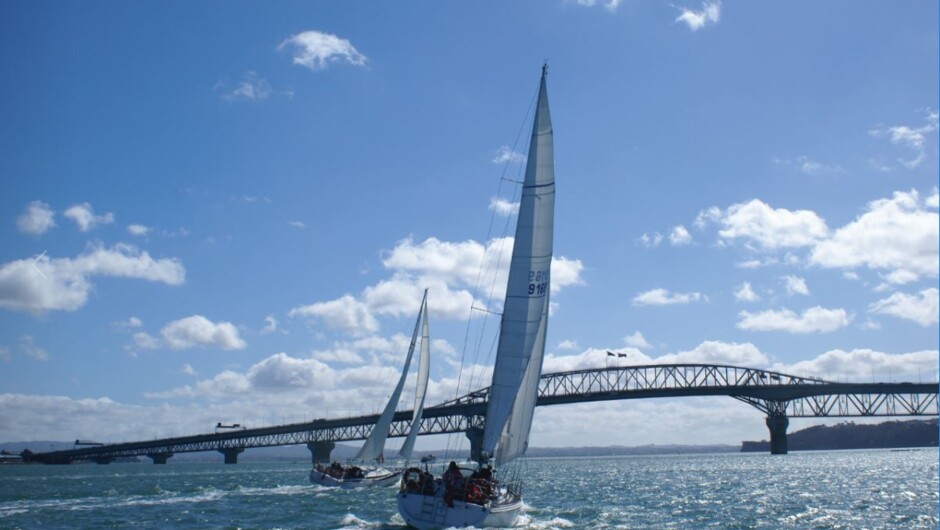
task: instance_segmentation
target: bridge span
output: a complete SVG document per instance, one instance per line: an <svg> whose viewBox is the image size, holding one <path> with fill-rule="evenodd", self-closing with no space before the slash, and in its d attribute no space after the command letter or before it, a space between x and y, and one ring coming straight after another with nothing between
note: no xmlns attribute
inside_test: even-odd
<svg viewBox="0 0 940 530"><path fill-rule="evenodd" d="M772 454L787 454L786 433L790 418L825 417L938 416L938 383L887 382L873 383L843 383L752 368L706 364L673 364L598 368L541 375L537 405L544 406L615 400L699 396L728 396L748 404L765 414L770 436ZM236 463L238 454L246 448L306 444L314 461L328 461L336 442L366 439L379 416L372 414L234 431L77 448L70 450L29 454L31 460L61 465L80 459L108 463L119 457L146 456L161 465L175 453L209 451L222 452L225 463ZM425 409L419 434L465 433L470 441L471 455L479 455L489 387ZM391 428L391 437L405 437L412 414L412 410L396 411Z"/></svg>

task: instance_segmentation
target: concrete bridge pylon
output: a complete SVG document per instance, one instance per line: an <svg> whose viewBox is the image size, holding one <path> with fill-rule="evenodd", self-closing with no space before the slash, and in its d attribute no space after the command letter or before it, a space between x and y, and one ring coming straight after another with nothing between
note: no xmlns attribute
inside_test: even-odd
<svg viewBox="0 0 940 530"><path fill-rule="evenodd" d="M788 454L787 431L789 421L786 415L769 415L766 419L766 424L770 433L770 453L773 455Z"/></svg>
<svg viewBox="0 0 940 530"><path fill-rule="evenodd" d="M316 441L314 442L308 442L307 447L311 454L312 464L320 463L329 463L331 459L330 455L332 450L336 447L334 441Z"/></svg>

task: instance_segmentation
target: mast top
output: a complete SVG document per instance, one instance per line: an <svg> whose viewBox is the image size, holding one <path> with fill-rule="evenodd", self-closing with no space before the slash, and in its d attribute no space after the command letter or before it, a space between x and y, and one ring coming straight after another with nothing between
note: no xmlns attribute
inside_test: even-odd
<svg viewBox="0 0 940 530"><path fill-rule="evenodd" d="M545 62L543 62L542 71L543 72L541 74L544 79L547 75L547 61Z"/></svg>

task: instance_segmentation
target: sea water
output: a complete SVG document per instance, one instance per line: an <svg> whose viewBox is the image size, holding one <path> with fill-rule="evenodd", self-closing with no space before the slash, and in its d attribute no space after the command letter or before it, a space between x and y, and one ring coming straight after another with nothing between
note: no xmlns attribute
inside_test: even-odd
<svg viewBox="0 0 940 530"><path fill-rule="evenodd" d="M893 451L796 452L788 455L734 454L532 459L525 462L525 514L518 522L518 528L735 529L938 529L938 454L936 449ZM61 466L23 465L0 466L0 529L89 529L114 528L179 529L272 529L405 528L395 506L396 487L344 490L311 485L308 480L309 464L265 463L213 464L199 463L172 463L162 466L147 463Z"/></svg>

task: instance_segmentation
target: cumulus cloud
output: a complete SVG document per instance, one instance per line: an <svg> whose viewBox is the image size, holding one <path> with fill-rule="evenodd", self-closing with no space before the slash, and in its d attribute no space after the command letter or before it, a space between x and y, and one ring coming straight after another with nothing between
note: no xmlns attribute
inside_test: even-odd
<svg viewBox="0 0 940 530"><path fill-rule="evenodd" d="M125 321L112 322L112 326L115 328L121 330L125 330L137 328L140 328L143 324L142 320L135 316L131 316Z"/></svg>
<svg viewBox="0 0 940 530"><path fill-rule="evenodd" d="M92 288L91 277L104 276L132 278L164 283L168 285L181 285L185 280L185 270L178 259L154 259L146 252L125 244L116 244L110 249L96 244L90 246L86 252L74 258L63 258L51 259L44 255L34 259L17 260L0 265L0 307L39 314L53 310L75 311L84 305Z"/></svg>
<svg viewBox="0 0 940 530"><path fill-rule="evenodd" d="M478 282L486 296L492 293L492 304L499 304L504 297L513 241L512 237L494 239L484 245L474 241L448 242L430 238L418 243L409 238L401 241L383 259L383 266L392 272L392 276L364 289L360 297L348 294L336 300L296 307L289 312L290 316L306 316L321 320L329 327L354 334L374 333L378 328L377 316L408 317L416 314L425 288L430 289L429 310L435 318L466 320L472 307L498 312L499 307L488 307L487 302L472 293ZM551 280L551 292L556 293L567 286L582 284L583 265L580 260L557 256L552 259Z"/></svg>
<svg viewBox="0 0 940 530"><path fill-rule="evenodd" d="M687 304L702 301L707 301L708 298L697 292L681 293L670 293L669 289L657 288L639 294L634 297L632 302L634 306L661 305Z"/></svg>
<svg viewBox="0 0 940 530"><path fill-rule="evenodd" d="M806 156L799 156L794 159L785 159L775 158L773 162L795 168L805 174L813 176L840 173L843 171L842 167L836 164L828 164L812 160Z"/></svg>
<svg viewBox="0 0 940 530"><path fill-rule="evenodd" d="M874 378L881 380L888 378L915 381L921 376L936 380L938 359L940 355L937 350L929 350L898 354L892 354L866 349L856 349L849 351L835 349L824 353L815 358L790 364L776 363L770 368L785 373L825 378L870 381Z"/></svg>
<svg viewBox="0 0 940 530"><path fill-rule="evenodd" d="M40 235L57 225L54 219L55 213L48 204L40 201L32 201L21 215L17 218L17 227L20 232L33 235Z"/></svg>
<svg viewBox="0 0 940 530"><path fill-rule="evenodd" d="M195 315L170 322L161 329L161 335L168 346L173 349L186 349L194 347L209 346L216 347L227 350L238 350L246 348L247 344L242 340L236 327L228 322L214 323L202 315Z"/></svg>
<svg viewBox="0 0 940 530"><path fill-rule="evenodd" d="M293 52L293 63L307 68L313 71L324 70L330 63L344 62L363 67L367 62L367 58L363 55L347 40L331 34L310 30L290 36L280 44L279 49L290 48Z"/></svg>
<svg viewBox="0 0 940 530"><path fill-rule="evenodd" d="M717 23L720 18L720 2L704 2L703 7L701 11L696 11L689 8L683 8L681 14L676 18L674 22L681 22L686 24L692 31L696 31L707 25Z"/></svg>
<svg viewBox="0 0 940 530"><path fill-rule="evenodd" d="M296 307L290 310L288 314L291 317L308 317L314 319L321 319L329 328L344 331L351 334L358 335L377 332L379 323L364 304L351 295L347 294L338 299L332 301L322 302Z"/></svg>
<svg viewBox="0 0 940 530"><path fill-rule="evenodd" d="M673 246L682 246L690 244L692 241L692 237L686 228L682 225L678 225L672 229L669 236L670 242Z"/></svg>
<svg viewBox="0 0 940 530"><path fill-rule="evenodd" d="M490 199L489 208L494 211L499 215L504 217L514 215L518 213L520 205L518 202L511 202L501 198L494 197Z"/></svg>
<svg viewBox="0 0 940 530"><path fill-rule="evenodd" d="M151 228L144 225L138 224L132 224L127 226L127 230L129 234L136 236L146 236L151 232Z"/></svg>
<svg viewBox="0 0 940 530"><path fill-rule="evenodd" d="M938 322L938 288L929 288L921 291L917 294L895 293L888 297L874 302L869 307L869 312L879 314L886 314L913 321L925 327Z"/></svg>
<svg viewBox="0 0 940 530"><path fill-rule="evenodd" d="M829 268L851 268L863 266L896 274L887 279L910 281L914 277L924 276L936 278L940 267L940 220L937 212L924 209L916 190L908 192L895 192L892 198L880 199L869 203L866 211L852 222L837 230L829 239L819 242L812 251L809 258L811 264Z"/></svg>
<svg viewBox="0 0 940 530"><path fill-rule="evenodd" d="M133 335L134 346L139 349L152 350L160 348L160 341L156 338L145 332L138 332Z"/></svg>
<svg viewBox="0 0 940 530"><path fill-rule="evenodd" d="M629 335L624 338L624 342L627 346L638 349L647 349L652 347L650 343L649 344L640 331L636 331L631 335Z"/></svg>
<svg viewBox="0 0 940 530"><path fill-rule="evenodd" d="M306 227L305 223L304 223L300 221L292 221L288 224L293 227L295 228L302 229Z"/></svg>
<svg viewBox="0 0 940 530"><path fill-rule="evenodd" d="M771 250L809 246L827 237L828 229L825 221L812 211L800 210L775 209L756 198L746 203L735 204L720 214L718 220L723 226L718 235L726 240L742 239L749 244L756 244L759 250ZM713 214L706 214L705 220Z"/></svg>
<svg viewBox="0 0 940 530"><path fill-rule="evenodd" d="M804 278L793 275L788 275L781 278L785 286L787 294L791 296L795 294L804 295L809 295L810 293Z"/></svg>
<svg viewBox="0 0 940 530"><path fill-rule="evenodd" d="M185 375L192 376L198 375L195 369L189 364L188 363L184 363L179 372Z"/></svg>
<svg viewBox="0 0 940 530"><path fill-rule="evenodd" d="M494 155L492 162L498 164L510 163L519 164L523 163L525 159L524 155L511 149L509 146L500 146Z"/></svg>
<svg viewBox="0 0 940 530"><path fill-rule="evenodd" d="M887 137L892 144L904 146L915 152L914 158L908 159L899 158L898 161L907 168L912 169L920 165L926 158L927 135L937 131L940 120L940 113L929 109L925 118L926 123L919 127L915 127L904 125L898 125L885 128L876 128L868 131L873 137Z"/></svg>
<svg viewBox="0 0 940 530"><path fill-rule="evenodd" d="M754 291L750 283L748 282L744 282L734 290L734 296L737 301L746 302L753 302L759 300L760 298Z"/></svg>
<svg viewBox="0 0 940 530"><path fill-rule="evenodd" d="M574 350L578 349L577 341L567 340L563 340L558 344L557 348L561 350Z"/></svg>
<svg viewBox="0 0 940 530"><path fill-rule="evenodd" d="M85 201L85 203L73 205L63 213L64 216L73 220L81 232L86 232L100 225L114 223L114 214L109 212L102 215L95 215L91 205Z"/></svg>
<svg viewBox="0 0 940 530"><path fill-rule="evenodd" d="M805 310L799 315L789 309L769 310L757 313L752 313L745 311L739 313L740 320L735 324L738 328L751 331L782 331L799 334L820 333L828 333L846 326L852 321L852 317L848 315L844 309L830 309L817 306Z"/></svg>

